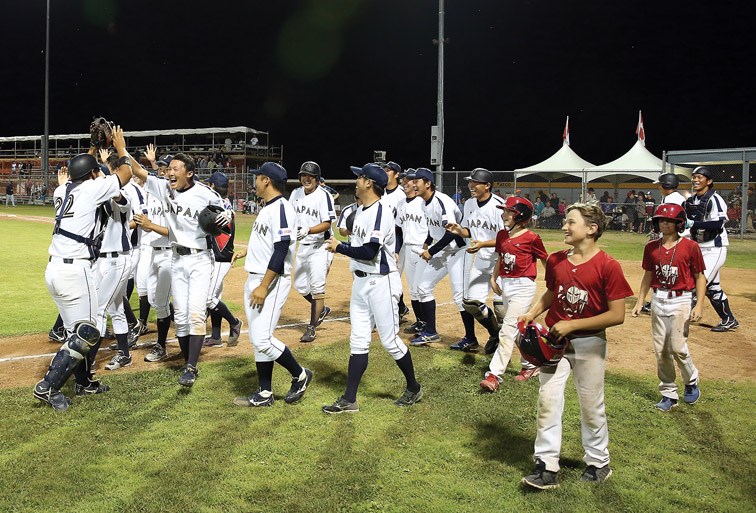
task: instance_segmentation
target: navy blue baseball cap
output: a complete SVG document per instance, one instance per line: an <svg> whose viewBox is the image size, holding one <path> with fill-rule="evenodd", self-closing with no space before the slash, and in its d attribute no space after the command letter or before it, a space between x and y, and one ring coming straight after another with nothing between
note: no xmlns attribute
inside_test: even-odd
<svg viewBox="0 0 756 513"><path fill-rule="evenodd" d="M392 170L398 174L402 174L402 169L400 165L395 162L391 161L387 162L389 163L385 163L381 166L385 169L385 168L388 168Z"/></svg>
<svg viewBox="0 0 756 513"><path fill-rule="evenodd" d="M274 181L279 182L286 181L287 177L287 172L281 165L274 162L265 162L260 168L257 173L266 176L270 178Z"/></svg>
<svg viewBox="0 0 756 513"><path fill-rule="evenodd" d="M374 163L367 163L363 167L351 166L350 167L353 173L358 177L363 176L373 181L382 188L387 187L388 179L386 172L381 166Z"/></svg>
<svg viewBox="0 0 756 513"><path fill-rule="evenodd" d="M157 160L156 164L159 166L168 166L172 160L173 156L169 154L162 157L158 160Z"/></svg>
<svg viewBox="0 0 756 513"><path fill-rule="evenodd" d="M425 168L417 168L406 176L410 179L416 179L418 178L427 180L434 184L435 184L435 179L433 173L429 169Z"/></svg>
<svg viewBox="0 0 756 513"><path fill-rule="evenodd" d="M216 185L218 187L228 187L229 181L228 176L224 173L219 171L215 171L209 178L208 183Z"/></svg>

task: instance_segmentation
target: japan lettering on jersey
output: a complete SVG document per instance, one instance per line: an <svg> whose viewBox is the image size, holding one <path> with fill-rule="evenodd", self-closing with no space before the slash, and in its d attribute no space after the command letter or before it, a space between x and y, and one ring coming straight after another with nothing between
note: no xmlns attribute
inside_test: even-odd
<svg viewBox="0 0 756 513"><path fill-rule="evenodd" d="M690 229L691 239L696 241L703 247L727 247L729 244L728 235L724 225L728 220L726 204L722 197L711 189L701 196L694 194L687 199L685 205L686 214L690 220L703 222L710 221L722 221L722 227L718 230L706 230L695 228Z"/></svg>
<svg viewBox="0 0 756 513"><path fill-rule="evenodd" d="M290 202L282 196L278 196L267 203L259 212L251 230L247 255L245 261L245 270L250 273L264 274L267 270L274 248L274 243L287 240L289 249L285 258L283 276L290 276L294 257L294 247L296 243L296 235L294 229L296 218L296 214Z"/></svg>
<svg viewBox="0 0 756 513"><path fill-rule="evenodd" d="M395 189L391 190L385 189L384 194L380 200L389 208L393 216L396 220L397 214L397 208L399 203L404 199L406 199L406 195L404 194L404 190L402 186L398 185Z"/></svg>
<svg viewBox="0 0 756 513"><path fill-rule="evenodd" d="M292 192L289 200L296 213L296 227L311 227L324 222L333 222L336 218L333 199L329 193L322 187L317 187L309 194L305 194L303 187L299 187ZM330 238L330 230L325 230L327 231L315 234L309 234L299 242L305 244L311 244L320 242L326 239Z"/></svg>
<svg viewBox="0 0 756 513"><path fill-rule="evenodd" d="M417 196L409 200L405 197L398 203L395 224L402 230L403 238L403 244L414 245L420 245L424 244L428 236L428 228L423 206L425 202Z"/></svg>
<svg viewBox="0 0 756 513"><path fill-rule="evenodd" d="M223 202L220 196L206 185L200 182L196 182L189 188L183 191L172 190L167 179L149 175L145 184L145 190L159 198L163 205L163 209L169 230L169 240L173 243L189 248L198 249L209 249L208 242L205 232L199 227L198 221L199 213L208 205L222 206Z"/></svg>
<svg viewBox="0 0 756 513"><path fill-rule="evenodd" d="M125 202L119 204L114 198L102 205L108 216L108 220L105 227L100 253L115 252L127 252L131 250L129 222L132 218L132 207L125 195L124 198Z"/></svg>
<svg viewBox="0 0 756 513"><path fill-rule="evenodd" d="M352 236L349 244L353 247L360 247L369 243L377 243L380 248L374 259L369 261L352 258L350 262L350 271L361 271L372 274L379 274L386 275L397 270L394 248L395 242L394 218L388 207L379 200L366 208L362 206L358 207L355 217Z"/></svg>
<svg viewBox="0 0 756 513"><path fill-rule="evenodd" d="M464 204L464 216L461 225L465 228L469 228L471 240L486 241L496 239L498 232L504 229L504 223L501 214L502 210L496 207L505 203L499 196L492 194L489 199L481 202L474 198L468 199ZM494 248L481 248L476 254L476 259L483 259L490 260L496 257Z"/></svg>
<svg viewBox="0 0 756 513"><path fill-rule="evenodd" d="M91 246L63 234L65 232L84 239L94 239L100 234L102 227L99 215L99 206L119 194L120 184L117 175L112 175L94 180L86 180L78 184L71 183L57 187L53 194L56 219L60 218L58 233L54 233L48 251L49 255L64 258L91 259L97 257Z"/></svg>
<svg viewBox="0 0 756 513"><path fill-rule="evenodd" d="M653 273L651 288L678 291L692 291L695 287L694 274L705 271L705 265L700 246L691 240L681 237L673 248L664 248L660 240L650 242L645 246L642 264L643 269Z"/></svg>
<svg viewBox="0 0 756 513"><path fill-rule="evenodd" d="M514 238L509 237L509 231L501 230L496 237L495 252L501 255L501 263L498 275L507 278L514 278L525 277L535 280L537 273L537 260L547 258L548 254L540 236L529 230Z"/></svg>
<svg viewBox="0 0 756 513"><path fill-rule="evenodd" d="M462 213L454 201L447 195L439 191L435 191L432 197L424 205L424 210L428 227L429 235L435 243L443 237L446 232L445 226L449 223L461 224L462 218ZM464 241L457 237L454 241L450 243L449 247L454 248L464 247Z"/></svg>
<svg viewBox="0 0 756 513"><path fill-rule="evenodd" d="M547 261L546 274L546 284L548 289L554 292L554 298L546 316L546 325L551 326L560 320L568 320L592 317L608 311L608 302L632 296L633 292L626 279L619 263L603 251L600 251L588 261L578 265L573 264L567 259L571 250L564 250L550 255ZM586 332L576 332L575 335L582 335Z"/></svg>
<svg viewBox="0 0 756 513"><path fill-rule="evenodd" d="M154 195L148 192L146 193L147 209L147 215L151 222L160 226L167 227L168 225L163 209L163 203ZM168 236L160 234L157 232L153 231L151 232L145 232L142 237L143 239L147 238L150 246L160 248L165 248L170 246L171 244Z"/></svg>

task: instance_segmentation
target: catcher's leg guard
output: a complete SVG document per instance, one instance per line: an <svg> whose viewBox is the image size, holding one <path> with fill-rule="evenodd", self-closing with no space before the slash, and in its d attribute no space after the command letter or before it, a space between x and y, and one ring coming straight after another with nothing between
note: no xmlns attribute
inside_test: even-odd
<svg viewBox="0 0 756 513"><path fill-rule="evenodd" d="M488 330L490 336L498 336L499 324L496 319L495 313L479 300L469 299L463 299L463 306L464 310L471 314L476 320Z"/></svg>
<svg viewBox="0 0 756 513"><path fill-rule="evenodd" d="M71 334L54 357L43 380L53 389L58 390L62 387L73 372L76 367L89 352L92 346L98 342L100 335L99 331L94 324L87 322L82 322L77 324L72 335Z"/></svg>
<svg viewBox="0 0 756 513"><path fill-rule="evenodd" d="M727 296L721 288L718 282L713 282L707 287L706 294L712 306L723 321L727 321L735 317L729 307L729 302Z"/></svg>

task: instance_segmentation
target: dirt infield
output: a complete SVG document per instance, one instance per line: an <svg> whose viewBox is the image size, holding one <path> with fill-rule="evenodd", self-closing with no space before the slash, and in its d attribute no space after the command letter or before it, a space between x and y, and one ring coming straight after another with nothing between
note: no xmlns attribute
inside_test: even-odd
<svg viewBox="0 0 756 513"><path fill-rule="evenodd" d="M722 282L741 327L737 332L713 333L709 328L719 320L707 301L702 324L691 326L689 343L694 360L704 380L717 378L738 381L756 381L756 336L751 330L756 317L753 308L756 296L753 285L756 271L724 268L722 272ZM42 377L52 356L40 356L56 352L60 345L49 342L45 332L38 335L0 338L0 387L30 386ZM630 371L655 376L655 361L650 338L650 319L647 314L634 319L629 313L635 301L630 298L627 302L627 315L624 325L609 329L609 370ZM348 311L351 282L347 258L336 254L329 278L327 303L333 312L319 329L315 344L328 344L348 339L349 333ZM439 304L438 325L443 341L431 345L431 350L448 350L448 345L457 341L462 336L462 326L456 307L452 304L448 280L443 280L436 297ZM305 346L298 341L304 329L309 306L293 289L283 311L276 336L293 348ZM173 358L161 363L147 363L142 360L147 349L133 351L133 363L130 367L113 372L129 372L166 366L178 368L182 364L177 343L167 345ZM238 347L204 348L200 362L252 354L246 333L246 323ZM227 276L224 291L225 299L241 305L243 286L246 275L241 264L237 264ZM636 291L640 282L641 270L638 262L621 262L627 278ZM109 372L103 368L114 352L103 348L98 355L98 373L106 378ZM140 341L155 340L154 325ZM478 362L482 369L489 357L481 355ZM544 289L542 274L539 278L539 295ZM483 330L479 328L479 339L485 340ZM412 348L413 351L430 349ZM240 317L244 312L234 312Z"/></svg>

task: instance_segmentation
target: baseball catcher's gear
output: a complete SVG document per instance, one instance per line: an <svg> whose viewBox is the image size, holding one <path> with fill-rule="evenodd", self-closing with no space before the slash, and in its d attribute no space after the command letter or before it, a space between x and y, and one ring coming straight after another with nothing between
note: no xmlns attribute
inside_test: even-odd
<svg viewBox="0 0 756 513"><path fill-rule="evenodd" d="M112 142L112 138L113 124L102 117L95 117L90 125L90 146L94 147L98 150L102 149L106 149L110 147Z"/></svg>
<svg viewBox="0 0 756 513"><path fill-rule="evenodd" d="M307 161L302 164L300 168L299 175L305 174L317 177L319 181L321 178L321 170L319 165L315 162L311 161Z"/></svg>
<svg viewBox="0 0 756 513"><path fill-rule="evenodd" d="M698 166L692 171L691 175L699 174L705 176L707 179L714 180L713 174L712 173L709 168L708 168L704 166Z"/></svg>
<svg viewBox="0 0 756 513"><path fill-rule="evenodd" d="M60 389L73 372L76 366L89 352L91 348L99 339L100 333L94 324L87 322L81 322L76 325L73 334L71 334L52 360L44 379L53 389Z"/></svg>
<svg viewBox="0 0 756 513"><path fill-rule="evenodd" d="M493 184L493 174L489 171L483 168L474 168L469 177L465 177L465 180L478 182L483 183L489 183Z"/></svg>
<svg viewBox="0 0 756 513"><path fill-rule="evenodd" d="M653 228L655 232L659 232L659 219L665 219L675 221L677 225L677 231L681 233L686 228L687 216L683 207L679 205L670 203L671 204L661 204L657 209L652 219Z"/></svg>
<svg viewBox="0 0 756 513"><path fill-rule="evenodd" d="M209 205L200 212L198 219L198 223L202 230L209 235L213 236L217 236L223 233L227 235L231 235L231 230L229 217L225 210L221 207L216 205Z"/></svg>
<svg viewBox="0 0 756 513"><path fill-rule="evenodd" d="M504 205L497 205L497 208L514 212L515 213L514 222L518 224L527 222L532 217L534 210L532 203L527 199L514 196L507 198Z"/></svg>
<svg viewBox="0 0 756 513"><path fill-rule="evenodd" d="M77 181L89 175L93 171L99 172L100 168L96 158L92 155L87 153L77 155L70 160L68 168L68 174L71 181Z"/></svg>
<svg viewBox="0 0 756 513"><path fill-rule="evenodd" d="M521 322L518 325L518 334L515 341L523 358L532 364L539 367L544 366L549 367L556 366L562 358L569 344L569 340L562 338L557 340L554 336L550 334L548 328L538 323L531 322L528 326Z"/></svg>
<svg viewBox="0 0 756 513"><path fill-rule="evenodd" d="M679 187L679 180L678 176L673 173L665 173L660 175L654 184L661 185L663 189L669 189L667 190L675 189Z"/></svg>

